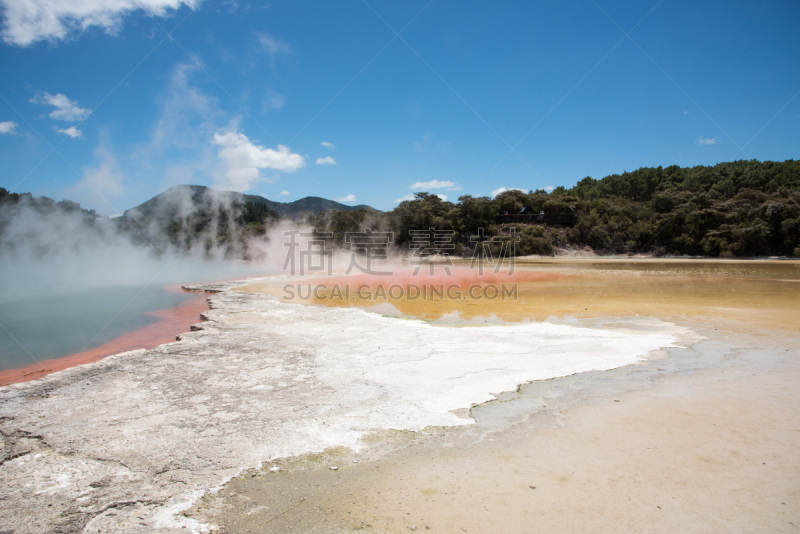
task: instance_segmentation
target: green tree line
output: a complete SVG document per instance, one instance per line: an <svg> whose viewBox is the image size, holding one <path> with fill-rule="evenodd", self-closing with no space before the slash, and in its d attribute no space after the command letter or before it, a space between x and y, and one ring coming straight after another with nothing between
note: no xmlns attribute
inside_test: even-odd
<svg viewBox="0 0 800 534"><path fill-rule="evenodd" d="M589 247L599 254L641 254L719 257L800 256L800 161L775 162L750 160L721 163L713 166L643 168L598 179L586 177L570 188L559 187L552 190L506 191L494 197L464 195L452 203L428 192L419 192L387 213L368 209L350 211L336 210L300 215L300 220L322 232L332 232L334 243L344 247L347 232L377 231L393 232L395 247L408 250L413 246L411 230L434 230L448 237L453 246L445 252L468 257L475 253L477 243L497 241L493 253L499 253L501 240L515 238L514 255L553 255L565 250ZM184 213L174 205L148 201L135 214L114 220L117 229L144 245L151 245L157 250L224 250L227 257L254 258L249 242L266 238L268 229L279 220L278 215L263 204L240 199L230 202L216 202L200 194L200 187L191 200L192 208ZM89 228L94 225L97 215L70 201L56 202L48 198L12 193L0 187L0 240L4 230L23 204L42 213L54 212L78 214ZM524 223L503 215L534 214ZM546 214L545 222L536 220L535 214ZM547 224L554 220L570 221L565 224Z"/></svg>
<svg viewBox="0 0 800 534"><path fill-rule="evenodd" d="M729 161L713 166L643 168L598 179L586 177L570 188L559 187L553 190L505 191L494 198L463 195L455 204L423 191L386 213L338 212L306 217L306 221L321 231L332 231L337 242L341 244L345 233L359 231L367 224L374 230L395 231L395 245L409 247L410 230L431 228L453 232L457 255L474 254L476 235L516 237L515 255L543 254L548 255L564 249L589 247L600 254L627 254L684 255L713 257L800 256L800 162ZM502 215L507 214L569 214L574 224L560 225L504 222Z"/></svg>

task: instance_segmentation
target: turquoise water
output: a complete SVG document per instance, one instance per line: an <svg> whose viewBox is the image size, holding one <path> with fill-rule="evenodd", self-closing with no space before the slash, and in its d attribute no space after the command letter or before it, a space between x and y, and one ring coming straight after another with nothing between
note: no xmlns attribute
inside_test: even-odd
<svg viewBox="0 0 800 534"><path fill-rule="evenodd" d="M98 346L126 333L156 322L156 318L143 315L147 312L174 307L193 296L187 293L171 293L157 286L121 286L88 290L69 295L58 295L0 302L0 369L10 369L22 367L43 360L65 356Z"/></svg>

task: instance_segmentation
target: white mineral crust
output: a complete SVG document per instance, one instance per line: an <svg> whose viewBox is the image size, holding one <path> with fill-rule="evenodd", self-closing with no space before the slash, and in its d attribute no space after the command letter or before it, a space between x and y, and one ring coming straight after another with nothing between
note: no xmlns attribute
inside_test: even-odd
<svg viewBox="0 0 800 534"><path fill-rule="evenodd" d="M484 402L525 382L634 364L659 348L678 346L686 329L651 319L642 328L613 330L547 323L481 326L448 326L384 316L354 308L333 308L281 303L267 295L228 290L211 297L213 307L201 329L182 336L182 340L147 351L134 351L50 375L37 381L0 388L0 424L4 451L0 461L0 483L5 498L0 503L0 523L17 533L52 531L75 532L140 532L203 531L209 528L179 514L200 496L244 470L274 459L343 446L359 449L359 439L371 430L392 429L419 430L430 425L463 425L472 422L451 412Z"/></svg>

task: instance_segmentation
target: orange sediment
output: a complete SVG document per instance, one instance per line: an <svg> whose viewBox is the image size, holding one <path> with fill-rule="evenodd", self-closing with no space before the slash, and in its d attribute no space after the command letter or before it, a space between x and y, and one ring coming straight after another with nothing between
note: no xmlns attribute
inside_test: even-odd
<svg viewBox="0 0 800 534"><path fill-rule="evenodd" d="M436 319L456 312L463 319L473 319L477 317L499 317L507 315L519 298L519 288L540 288L572 278L569 274L550 272L518 270L513 271L503 270L496 271L490 267L480 270L455 266L445 270L444 266L438 265L433 273L424 266L419 271L396 274L390 277L370 275L344 276L310 281L322 288L315 290L312 299L315 303L336 306L366 306L389 303L402 314L429 319Z"/></svg>
<svg viewBox="0 0 800 534"><path fill-rule="evenodd" d="M461 265L450 266L449 275L443 265L435 265L435 273L431 275L426 265L415 275L407 265L390 276L362 275L318 277L255 283L237 289L241 291L270 293L284 301L328 306L369 308L388 303L400 314L430 320L454 318L469 320L494 318L505 321L539 321L551 318L585 318L635 316L648 316L671 320L687 317L726 318L737 320L754 328L766 327L800 332L800 316L797 312L800 293L800 263L787 261L629 260L554 260L531 263L519 262L511 273L505 267L497 272L488 264L483 271Z"/></svg>
<svg viewBox="0 0 800 534"><path fill-rule="evenodd" d="M172 308L150 312L145 315L157 318L156 322L123 335L96 347L63 357L46 360L15 369L0 370L0 386L33 380L51 373L79 365L95 362L107 356L138 349L149 349L162 344L175 341L177 334L188 331L190 326L200 321L200 314L209 309L204 292ZM166 290L174 292L184 291L178 286L167 286Z"/></svg>
<svg viewBox="0 0 800 534"><path fill-rule="evenodd" d="M286 302L300 302L330 306L347 307L353 306L368 307L388 302L401 314L430 319L434 319L457 312L462 319L493 316L505 316L519 299L519 290L530 288L537 289L571 280L575 276L570 273L524 269L511 269L507 266L497 269L492 264L483 268L436 264L432 265L395 267L390 276L378 274L356 274L274 281L263 281L238 288L239 291L271 293Z"/></svg>

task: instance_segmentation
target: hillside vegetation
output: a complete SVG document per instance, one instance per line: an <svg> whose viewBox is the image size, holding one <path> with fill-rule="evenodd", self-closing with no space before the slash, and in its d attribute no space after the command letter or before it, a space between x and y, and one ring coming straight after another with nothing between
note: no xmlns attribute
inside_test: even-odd
<svg viewBox="0 0 800 534"><path fill-rule="evenodd" d="M457 253L470 256L475 250L475 237L482 227L485 237L517 235L516 255L542 254L549 255L560 249L589 247L600 254L629 254L682 255L716 257L800 256L800 161L783 162L735 161L714 166L647 168L599 179L584 178L571 188L559 187L552 191L507 191L494 198L461 196L456 204L427 193L417 193L415 199L403 202L393 210L377 218L357 213L331 213L309 218L309 222L340 237L346 231L357 231L365 219L372 219L373 228L395 232L395 243L405 248L410 245L409 230L430 228L453 232ZM506 223L502 214L537 213L550 215L569 214L573 224L562 225Z"/></svg>
<svg viewBox="0 0 800 534"><path fill-rule="evenodd" d="M432 229L450 245L444 252L470 257L483 242L498 255L502 243L514 237L514 255L552 255L559 251L589 247L600 254L644 254L719 257L800 256L800 161L762 162L753 160L722 163L714 166L646 168L598 179L586 177L570 188L559 187L552 191L507 191L494 198L463 195L453 204L425 191L385 213L366 206L348 206L312 196L290 203L278 203L258 196L216 191L200 186L177 186L101 225L106 233L109 225L134 241L158 251L223 251L226 257L253 258L252 240L266 239L267 230L281 219L293 219L332 234L335 245L344 246L347 232L380 231L393 233L393 245L407 251L414 245L411 231ZM35 237L16 230L11 236L7 230L25 205L40 217L55 213L76 217L87 230L98 231L97 215L71 202L11 193L0 187L0 243L7 250L18 240Z"/></svg>

